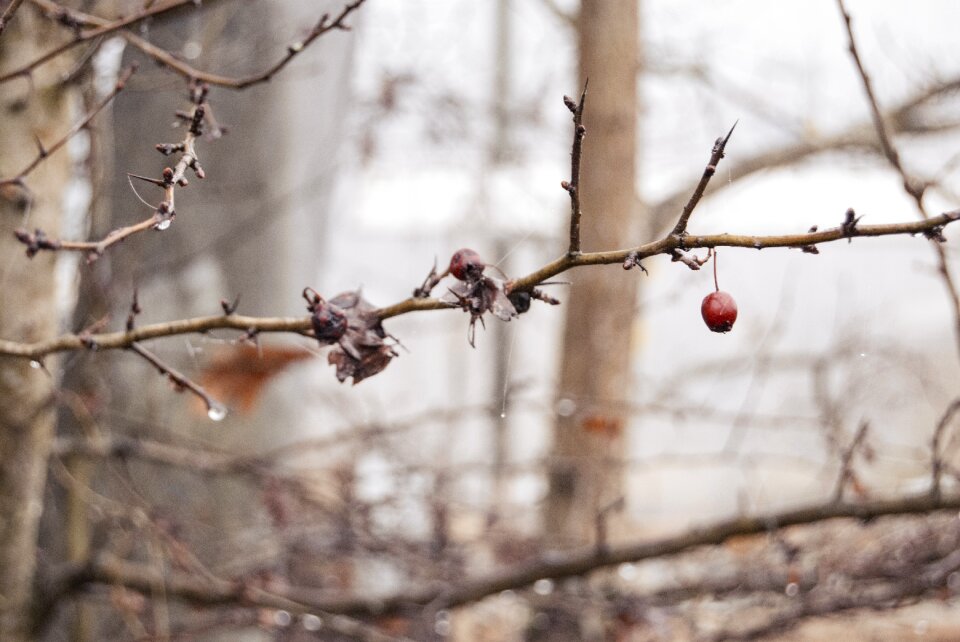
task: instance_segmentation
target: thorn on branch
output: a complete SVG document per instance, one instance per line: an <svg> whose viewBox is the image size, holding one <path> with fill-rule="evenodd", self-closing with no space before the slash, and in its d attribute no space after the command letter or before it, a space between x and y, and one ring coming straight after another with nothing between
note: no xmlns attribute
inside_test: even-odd
<svg viewBox="0 0 960 642"><path fill-rule="evenodd" d="M143 311L138 300L138 290L134 289L132 300L126 323L126 330L129 332L133 330L135 326L135 318Z"/></svg>
<svg viewBox="0 0 960 642"><path fill-rule="evenodd" d="M433 266L421 285L413 291L412 296L416 299L429 298L430 294L433 289L445 275L438 275L437 268L437 259L435 258Z"/></svg>
<svg viewBox="0 0 960 642"><path fill-rule="evenodd" d="M240 295L237 295L232 303L224 299L220 299L220 305L225 315L229 316L230 315L234 314L238 307L240 299Z"/></svg>
<svg viewBox="0 0 960 642"><path fill-rule="evenodd" d="M852 237L860 234L856 226L862 217L857 217L853 208L848 208L845 213L844 221L841 226L842 231L844 236L848 238L848 243L852 242Z"/></svg>
<svg viewBox="0 0 960 642"><path fill-rule="evenodd" d="M631 252L623 262L622 266L624 270L629 270L635 267L640 269L644 274L649 275L648 270L640 263L639 255L635 252Z"/></svg>

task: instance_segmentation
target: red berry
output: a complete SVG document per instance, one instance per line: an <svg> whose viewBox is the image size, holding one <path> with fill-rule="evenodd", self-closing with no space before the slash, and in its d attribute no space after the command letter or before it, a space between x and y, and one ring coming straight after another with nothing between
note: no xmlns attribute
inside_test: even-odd
<svg viewBox="0 0 960 642"><path fill-rule="evenodd" d="M485 268L485 264L478 253L472 249L464 248L454 253L449 264L449 272L456 278L462 280L479 277Z"/></svg>
<svg viewBox="0 0 960 642"><path fill-rule="evenodd" d="M737 307L732 295L722 291L716 291L705 297L701 306L702 317L710 330L714 332L725 333L731 330L737 318Z"/></svg>

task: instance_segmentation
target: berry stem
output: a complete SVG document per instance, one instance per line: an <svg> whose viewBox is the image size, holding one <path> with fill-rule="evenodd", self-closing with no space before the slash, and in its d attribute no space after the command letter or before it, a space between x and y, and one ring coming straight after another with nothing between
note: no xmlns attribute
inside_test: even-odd
<svg viewBox="0 0 960 642"><path fill-rule="evenodd" d="M717 274L717 252L715 248L712 250L713 256L713 273L715 285L715 291L719 292L719 288Z"/></svg>

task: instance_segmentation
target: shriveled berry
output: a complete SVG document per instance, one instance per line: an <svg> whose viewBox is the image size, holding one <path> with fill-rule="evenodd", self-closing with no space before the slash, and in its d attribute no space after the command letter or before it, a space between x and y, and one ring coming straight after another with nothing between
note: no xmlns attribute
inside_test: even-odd
<svg viewBox="0 0 960 642"><path fill-rule="evenodd" d="M454 253L451 259L449 267L449 271L456 279L465 280L469 278L478 278L482 273L485 267L485 264L478 253L472 249L464 248Z"/></svg>
<svg viewBox="0 0 960 642"><path fill-rule="evenodd" d="M737 306L732 296L726 292L716 291L705 297L701 306L702 317L710 330L714 332L725 333L731 330L737 318Z"/></svg>
<svg viewBox="0 0 960 642"><path fill-rule="evenodd" d="M518 314L522 314L526 312L530 309L531 301L531 293L524 291L519 291L515 292L511 292L508 296L509 299L514 306Z"/></svg>
<svg viewBox="0 0 960 642"><path fill-rule="evenodd" d="M348 323L345 313L336 306L326 302L320 301L313 310L311 321L316 337L321 343L326 342L336 342L343 336L346 331Z"/></svg>

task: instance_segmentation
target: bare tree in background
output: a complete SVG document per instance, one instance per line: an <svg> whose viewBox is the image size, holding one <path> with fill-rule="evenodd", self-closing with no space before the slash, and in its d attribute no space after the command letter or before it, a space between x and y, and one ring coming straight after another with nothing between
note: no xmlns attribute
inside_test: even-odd
<svg viewBox="0 0 960 642"><path fill-rule="evenodd" d="M559 414L554 432L553 467L545 516L545 532L562 544L586 544L596 537L596 519L603 508L615 502L622 494L622 471L605 463L624 448L625 415L622 400L629 398L633 323L637 298L633 274L616 273L616 265L599 270L574 271L564 337L558 392ZM584 213L581 231L584 250L612 247L637 236L640 221L636 195L638 97L637 80L640 70L639 3L634 0L611 2L583 2L576 19L580 82L588 85L589 107L582 120L586 131L578 194Z"/></svg>

